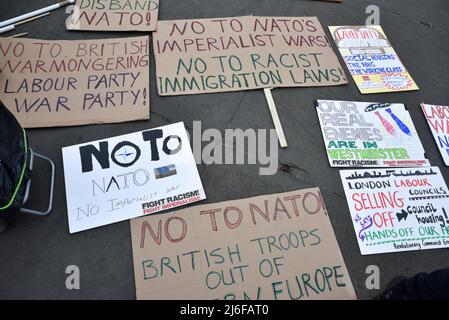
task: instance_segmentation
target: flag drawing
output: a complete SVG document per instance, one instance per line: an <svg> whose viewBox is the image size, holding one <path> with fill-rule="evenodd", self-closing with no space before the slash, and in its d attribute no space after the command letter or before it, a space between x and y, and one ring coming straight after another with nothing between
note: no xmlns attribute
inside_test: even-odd
<svg viewBox="0 0 449 320"><path fill-rule="evenodd" d="M380 115L379 111L374 112L374 113L380 120L382 124L386 130L390 135L394 136L396 135L394 127L384 118Z"/></svg>
<svg viewBox="0 0 449 320"><path fill-rule="evenodd" d="M410 136L412 136L412 134L410 130L405 123L402 122L391 110L391 108L388 108L384 110L388 113L389 113L392 118L396 123L401 130L402 131L406 134Z"/></svg>
<svg viewBox="0 0 449 320"><path fill-rule="evenodd" d="M168 165L170 166L166 166L154 169L155 173L156 179L166 178L167 177L172 176L177 174L176 166L174 165Z"/></svg>

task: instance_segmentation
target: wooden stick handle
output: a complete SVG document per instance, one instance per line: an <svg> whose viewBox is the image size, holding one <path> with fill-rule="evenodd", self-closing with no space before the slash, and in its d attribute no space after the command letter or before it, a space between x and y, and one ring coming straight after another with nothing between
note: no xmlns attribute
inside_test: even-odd
<svg viewBox="0 0 449 320"><path fill-rule="evenodd" d="M270 88L264 88L264 91L265 95L269 108L274 124L277 134L281 148L284 148L289 147L288 146L284 133L279 117L277 111L272 95L271 90Z"/></svg>

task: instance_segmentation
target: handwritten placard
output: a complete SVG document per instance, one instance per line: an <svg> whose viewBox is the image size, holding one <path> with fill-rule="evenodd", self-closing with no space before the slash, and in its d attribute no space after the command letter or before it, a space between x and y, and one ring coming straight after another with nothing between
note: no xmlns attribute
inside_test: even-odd
<svg viewBox="0 0 449 320"><path fill-rule="evenodd" d="M431 105L423 103L422 102L421 107L423 112L426 118L435 140L438 147L446 165L449 166L449 106L445 106Z"/></svg>
<svg viewBox="0 0 449 320"><path fill-rule="evenodd" d="M171 209L205 199L205 195L183 123L178 123L165 126L79 145L63 148L63 157L69 227L71 233L77 232L137 217Z"/></svg>
<svg viewBox="0 0 449 320"><path fill-rule="evenodd" d="M100 123L111 123L145 119L149 119L150 102L149 79L149 37L144 37L96 40L56 41L29 39L0 38L0 92L2 101L15 116L23 127L43 127L66 126Z"/></svg>
<svg viewBox="0 0 449 320"><path fill-rule="evenodd" d="M386 92L409 91L419 89L389 42L381 26L330 26L329 29L345 62L359 89L362 94Z"/></svg>
<svg viewBox="0 0 449 320"><path fill-rule="evenodd" d="M319 188L315 188L193 207L162 215L148 216L132 220L131 227L137 299L250 299L254 300L281 299L355 299L355 293L337 242Z"/></svg>
<svg viewBox="0 0 449 320"><path fill-rule="evenodd" d="M297 87L338 85L347 83L345 74L317 18L313 17L263 17L248 16L244 17L186 20L159 21L157 31L152 35L156 62L157 86L159 95L176 95L231 91L273 87Z"/></svg>
<svg viewBox="0 0 449 320"><path fill-rule="evenodd" d="M438 167L414 169L386 169L364 170L345 170L340 172L356 235L362 255L416 250L445 248L449 247L449 191Z"/></svg>
<svg viewBox="0 0 449 320"><path fill-rule="evenodd" d="M330 165L334 167L417 167L430 165L425 156L425 152L408 111L403 104L318 100L317 105L317 111Z"/></svg>
<svg viewBox="0 0 449 320"><path fill-rule="evenodd" d="M70 18L67 25L67 30L113 31L153 31L157 28L159 5L159 0L77 0Z"/></svg>

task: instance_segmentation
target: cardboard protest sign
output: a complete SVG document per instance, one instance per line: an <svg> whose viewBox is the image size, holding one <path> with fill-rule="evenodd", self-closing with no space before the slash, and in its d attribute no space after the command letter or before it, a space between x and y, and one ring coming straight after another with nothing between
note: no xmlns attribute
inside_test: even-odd
<svg viewBox="0 0 449 320"><path fill-rule="evenodd" d="M153 35L153 43L156 61L157 86L159 95L180 95L243 90L276 87L297 87L338 85L347 83L345 74L317 18L313 17L263 17L247 16L243 17L188 20L159 21L157 30Z"/></svg>
<svg viewBox="0 0 449 320"><path fill-rule="evenodd" d="M445 106L429 105L422 102L421 107L423 112L426 118L435 140L442 156L446 165L449 166L449 106Z"/></svg>
<svg viewBox="0 0 449 320"><path fill-rule="evenodd" d="M345 170L340 172L356 235L362 255L392 252L444 248L449 247L449 192L447 187L438 167L429 167L416 169L386 169L364 170Z"/></svg>
<svg viewBox="0 0 449 320"><path fill-rule="evenodd" d="M406 91L417 90L419 89L389 42L384 32L380 26L330 26L329 29L350 72L359 89L362 94L388 92Z"/></svg>
<svg viewBox="0 0 449 320"><path fill-rule="evenodd" d="M111 123L145 119L149 118L150 101L149 80L149 41L148 37L66 41L54 41L31 39L0 38L0 92L1 100L16 117L23 127L43 127L66 126L101 123Z"/></svg>
<svg viewBox="0 0 449 320"><path fill-rule="evenodd" d="M74 7L72 15L68 21L67 30L73 30L106 31L153 31L157 28L159 5L159 0L77 0Z"/></svg>
<svg viewBox="0 0 449 320"><path fill-rule="evenodd" d="M332 167L409 167L430 166L429 162L426 158L424 149L408 112L403 104L378 103L324 100L317 100L317 111L329 162Z"/></svg>
<svg viewBox="0 0 449 320"><path fill-rule="evenodd" d="M291 299L356 299L354 290L331 225L322 196L318 188L302 190L192 207L162 215L147 216L131 220L131 228L137 299L250 299L254 300Z"/></svg>
<svg viewBox="0 0 449 320"><path fill-rule="evenodd" d="M181 206L205 199L205 195L183 123L177 123L153 129L63 148L63 157L69 227L71 233L77 232Z"/></svg>

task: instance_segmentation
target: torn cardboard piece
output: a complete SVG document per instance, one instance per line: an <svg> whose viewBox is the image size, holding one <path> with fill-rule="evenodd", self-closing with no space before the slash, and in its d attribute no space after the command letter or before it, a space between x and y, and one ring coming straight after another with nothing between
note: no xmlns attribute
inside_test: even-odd
<svg viewBox="0 0 449 320"><path fill-rule="evenodd" d="M67 199L68 220L70 233L73 233L149 214L154 214L161 211L168 210L202 200L206 198L192 152L185 128L182 122L161 127L68 147L63 148L64 173Z"/></svg>
<svg viewBox="0 0 449 320"><path fill-rule="evenodd" d="M295 299L356 299L355 293L330 222L319 188L314 188L192 207L160 215L147 216L131 220L131 228L137 299L250 299L254 300Z"/></svg>
<svg viewBox="0 0 449 320"><path fill-rule="evenodd" d="M352 170L345 170L340 173L356 235L362 255L430 249L449 248L449 201L449 191L438 167L429 167L427 168Z"/></svg>
<svg viewBox="0 0 449 320"><path fill-rule="evenodd" d="M265 17L246 16L238 17L185 20L159 21L157 30L153 35L153 43L156 62L157 86L159 95L180 95L245 90L263 88L289 87L327 86L347 84L346 76L330 44L320 23L316 17Z"/></svg>
<svg viewBox="0 0 449 320"><path fill-rule="evenodd" d="M147 32L156 30L158 20L159 0L116 0L112 1L92 0L77 0L71 16L68 21L67 30L74 30L101 31L142 31Z"/></svg>
<svg viewBox="0 0 449 320"><path fill-rule="evenodd" d="M349 101L317 100L317 111L329 162L332 167L421 167L430 165L410 115L404 104L392 103L360 102Z"/></svg>

